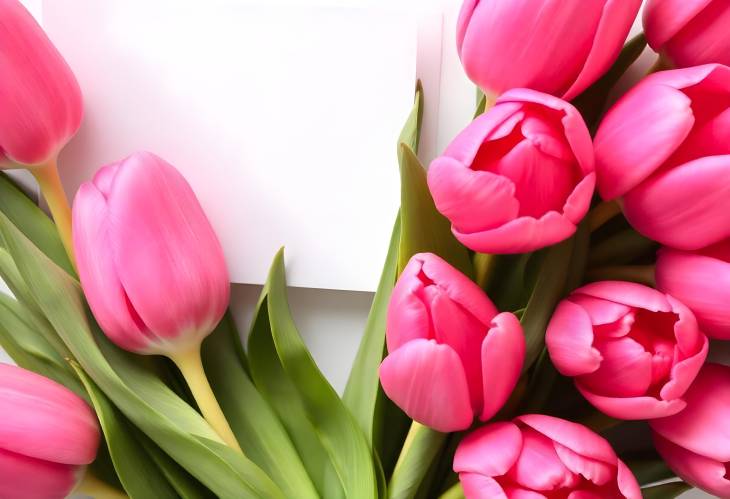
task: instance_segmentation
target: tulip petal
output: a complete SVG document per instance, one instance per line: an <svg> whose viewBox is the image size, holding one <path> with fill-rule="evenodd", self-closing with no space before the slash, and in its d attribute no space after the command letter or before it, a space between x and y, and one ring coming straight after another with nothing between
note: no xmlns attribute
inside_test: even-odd
<svg viewBox="0 0 730 499"><path fill-rule="evenodd" d="M412 258L404 269L393 290L388 307L386 329L386 339L388 351L392 352L404 344L415 339L429 339L434 337L429 313L425 304L419 295L423 292L424 284L419 278L423 261Z"/></svg>
<svg viewBox="0 0 730 499"><path fill-rule="evenodd" d="M655 312L671 312L672 308L666 296L660 292L647 286L636 283L621 281L601 281L588 284L574 291L575 294L581 294L622 304Z"/></svg>
<svg viewBox="0 0 730 499"><path fill-rule="evenodd" d="M660 52L664 44L674 36L713 0L696 0L689 2L685 0L649 0L646 4L643 15L643 25L648 42L655 51Z"/></svg>
<svg viewBox="0 0 730 499"><path fill-rule="evenodd" d="M692 111L690 99L682 92L669 86L649 83L645 79L622 98L610 109L601 123L595 137L594 144L599 191L603 199L608 200L624 195L645 180L673 154L689 134L695 121Z"/></svg>
<svg viewBox="0 0 730 499"><path fill-rule="evenodd" d="M717 110L722 109L726 105L730 105L730 87L725 98L726 102L718 102L719 98L716 94L705 95L705 105L710 109L702 109L702 102L693 101L693 109L698 120L694 128L683 143L666 163L665 168L676 166L704 157L730 154L730 108L726 108L717 115ZM705 122L698 122L704 117Z"/></svg>
<svg viewBox="0 0 730 499"><path fill-rule="evenodd" d="M18 499L62 499L68 495L75 486L79 472L76 466L50 462L25 456L0 448L0 497Z"/></svg>
<svg viewBox="0 0 730 499"><path fill-rule="evenodd" d="M458 355L449 346L437 344L434 340L419 340L408 342L386 357L380 367L380 377L383 388L388 397L392 400L413 419L438 431L445 432L459 431L467 428L471 425L474 415L469 398L469 391L465 373Z"/></svg>
<svg viewBox="0 0 730 499"><path fill-rule="evenodd" d="M481 346L481 357L483 404L480 417L481 421L487 421L499 411L509 398L519 379L524 360L526 347L524 335L520 322L513 314L506 312L498 315L493 319L491 327Z"/></svg>
<svg viewBox="0 0 730 499"><path fill-rule="evenodd" d="M730 64L730 57L728 56L727 27L730 20L730 7L726 2L720 1L704 3L708 0L700 0L699 5L705 4L705 8L693 18L665 44L664 51L670 55L672 61L679 66L689 66L710 63Z"/></svg>
<svg viewBox="0 0 730 499"><path fill-rule="evenodd" d="M617 482L619 490L626 499L641 499L642 497L641 490L636 478L632 472L622 460L618 459L617 468Z"/></svg>
<svg viewBox="0 0 730 499"><path fill-rule="evenodd" d="M684 409L687 405L685 401L681 399L665 400L659 400L650 396L628 397L609 397L600 395L591 391L582 385L580 381L576 380L576 387L587 400L594 406L607 415L618 419L629 420L638 420L660 418L664 418L676 414Z"/></svg>
<svg viewBox="0 0 730 499"><path fill-rule="evenodd" d="M677 249L692 250L708 246L730 236L730 225L727 221L727 214L730 209L730 155L702 158L682 165L652 178L624 196L624 214L635 229L650 238Z"/></svg>
<svg viewBox="0 0 730 499"><path fill-rule="evenodd" d="M600 366L602 359L600 352L593 347L594 338L592 325L589 316L583 308L568 300L563 300L557 307L548 325L545 338L547 348L551 359L557 370L565 376L575 376L595 372Z"/></svg>
<svg viewBox="0 0 730 499"><path fill-rule="evenodd" d="M571 222L576 225L584 218L589 208L595 190L596 174L590 173L578 183L573 192L568 198L563 208L563 214Z"/></svg>
<svg viewBox="0 0 730 499"><path fill-rule="evenodd" d="M652 383L652 354L646 351L642 345L630 337L599 339L593 344L600 351L603 358L599 368L594 372L580 376L580 384L592 392L611 397L632 397L644 395L649 389Z"/></svg>
<svg viewBox="0 0 730 499"><path fill-rule="evenodd" d="M624 317L632 311L632 307L611 301L580 294L578 291L570 295L569 300L583 308L590 318L592 325L606 325L614 323Z"/></svg>
<svg viewBox="0 0 730 499"><path fill-rule="evenodd" d="M459 477L464 493L465 499L513 499L513 496L507 496L499 483L492 478L474 473L460 473Z"/></svg>
<svg viewBox="0 0 730 499"><path fill-rule="evenodd" d="M523 445L521 454L514 466L508 472L507 476L518 484L526 488L539 491L550 491L566 487L575 487L579 481L579 477L572 473L563 463L557 454L552 440L541 433L530 428L524 428L523 433Z"/></svg>
<svg viewBox="0 0 730 499"><path fill-rule="evenodd" d="M500 422L483 426L467 435L460 443L454 457L453 468L456 473L463 473L467 472L489 477L503 476L516 462L521 452L523 444L521 430L512 422Z"/></svg>
<svg viewBox="0 0 730 499"><path fill-rule="evenodd" d="M599 486L606 484L613 479L615 469L610 465L604 462L587 458L556 442L555 441L554 446L557 454L565 466L575 474L583 476L587 480Z"/></svg>

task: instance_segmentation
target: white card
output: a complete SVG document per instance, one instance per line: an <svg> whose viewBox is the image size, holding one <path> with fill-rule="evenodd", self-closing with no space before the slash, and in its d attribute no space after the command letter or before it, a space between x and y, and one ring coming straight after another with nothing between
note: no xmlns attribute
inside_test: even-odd
<svg viewBox="0 0 730 499"><path fill-rule="evenodd" d="M155 152L180 169L196 191L222 242L234 283L263 283L274 252L282 245L287 247L288 279L292 286L372 291L376 288L400 197L396 149L398 133L411 107L415 79L417 18L404 11L382 8L330 7L263 7L222 0L157 1L139 0L44 0L43 25L76 74L85 96L85 119L78 135L61 155L62 177L70 194L99 167L141 149Z"/></svg>

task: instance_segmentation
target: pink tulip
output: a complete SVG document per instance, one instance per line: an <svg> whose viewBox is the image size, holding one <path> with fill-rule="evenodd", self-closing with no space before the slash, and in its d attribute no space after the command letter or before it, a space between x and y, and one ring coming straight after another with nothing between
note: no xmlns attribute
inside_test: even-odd
<svg viewBox="0 0 730 499"><path fill-rule="evenodd" d="M32 16L17 0L0 0L0 87L0 168L37 165L45 163L54 158L79 128L83 112L81 93L77 82L69 67Z"/></svg>
<svg viewBox="0 0 730 499"><path fill-rule="evenodd" d="M456 451L453 468L458 474L467 499L531 499L536 498L605 499L638 499L642 497L637 481L629 469L617 456L607 441L583 425L550 416L533 414L521 416L510 422L492 423L473 432L463 439Z"/></svg>
<svg viewBox="0 0 730 499"><path fill-rule="evenodd" d="M465 0L457 24L457 46L462 63L467 74L486 94L497 95L512 88L525 87L563 97L567 100L572 99L594 82L608 69L620 52L641 4L641 0L599 0L587 2L583 0Z"/></svg>
<svg viewBox="0 0 730 499"><path fill-rule="evenodd" d="M62 385L27 370L7 364L0 364L0 497L17 499L54 498L65 498L83 475L84 467L95 459L100 437L96 416L85 402Z"/></svg>
<svg viewBox="0 0 730 499"><path fill-rule="evenodd" d="M79 189L73 205L73 237L80 279L91 309L105 333L122 348L140 353L169 355L194 348L208 335L220 320L227 306L229 297L229 282L222 248L193 191L179 172L172 166L151 153L136 153L121 161L101 168L91 182L86 182Z"/></svg>
<svg viewBox="0 0 730 499"><path fill-rule="evenodd" d="M527 252L559 242L571 236L590 205L595 183L594 162L590 135L582 118L574 107L558 98L527 89L515 89L503 94L492 109L477 118L453 140L442 156L433 161L428 172L428 184L438 210L451 221L453 234L467 247L482 253L518 253Z"/></svg>
<svg viewBox="0 0 730 499"><path fill-rule="evenodd" d="M547 328L546 343L553 364L565 376L574 377L576 387L591 404L610 416L621 419L648 419L672 415L682 410L687 404L683 397L707 357L709 341L699 329L695 317L687 307L672 297L640 284L615 281L605 281L590 284L580 288L559 304Z"/></svg>
<svg viewBox="0 0 730 499"><path fill-rule="evenodd" d="M723 0L648 0L644 12L644 29L648 42L653 49L667 57L678 67L685 67L711 63L730 65L730 38L727 27L730 22L730 4Z"/></svg>
<svg viewBox="0 0 730 499"><path fill-rule="evenodd" d="M726 220L730 207L730 68L717 64L656 73L647 77L629 92L608 112L595 137L596 167L599 191L605 200L623 196L623 211L630 223L641 233L668 246L686 250L693 250L708 246L730 236L730 223Z"/></svg>
<svg viewBox="0 0 730 499"><path fill-rule="evenodd" d="M721 498L730 498L730 427L727 423L730 419L730 367L716 364L708 364L703 367L695 381L686 394L687 408L679 414L669 417L651 421L656 449L671 468L687 482Z"/></svg>
<svg viewBox="0 0 730 499"><path fill-rule="evenodd" d="M659 251L656 267L656 280L659 289L679 299L692 310L702 330L711 338L730 340L730 239L699 251L687 252L665 248Z"/></svg>
<svg viewBox="0 0 730 499"><path fill-rule="evenodd" d="M380 366L380 378L385 393L413 419L438 431L449 432L469 428L476 414L483 422L493 417L507 400L519 378L525 355L525 341L519 321L512 313L499 313L484 292L471 280L434 254L417 254L412 257L395 286L388 309L386 335L389 354Z"/></svg>

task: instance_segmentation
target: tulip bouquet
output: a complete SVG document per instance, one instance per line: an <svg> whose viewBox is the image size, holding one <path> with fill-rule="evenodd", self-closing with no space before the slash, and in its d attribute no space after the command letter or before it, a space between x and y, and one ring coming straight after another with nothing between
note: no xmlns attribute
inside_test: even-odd
<svg viewBox="0 0 730 499"><path fill-rule="evenodd" d="M649 0L644 14L645 33L624 44L641 0L465 0L458 22L457 46L466 74L479 86L475 117L426 171L417 157L424 95L420 86L398 143L402 199L384 269L346 389L340 396L323 376L298 333L287 303L283 253L276 254L244 342L229 311L229 279L221 246L190 186L176 168L151 152L138 152L102 168L75 193L72 209L61 186L56 157L80 126L84 100L71 70L38 25L17 0L0 0L0 167L28 169L38 181L51 217L8 175L0 172L0 274L13 295L0 294L0 344L18 365L0 365L0 498L61 498L76 492L102 498L469 498L672 498L693 486L730 499L730 367L707 361L710 351L730 337L730 73L730 3L723 0ZM661 56L648 75L611 105L615 85L648 43Z"/></svg>

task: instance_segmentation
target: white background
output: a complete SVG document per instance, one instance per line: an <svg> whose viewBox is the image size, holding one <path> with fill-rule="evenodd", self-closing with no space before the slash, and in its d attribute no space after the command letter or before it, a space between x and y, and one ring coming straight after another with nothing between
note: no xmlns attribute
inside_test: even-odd
<svg viewBox="0 0 730 499"><path fill-rule="evenodd" d="M290 303L301 333L310 348L320 367L339 392L343 389L366 319L372 298L372 293L293 288L290 292ZM285 1L275 0L282 4L328 4L341 5L384 4L396 2L412 5L426 3L443 12L443 43L440 54L432 54L442 57L442 75L439 83L441 96L435 99L427 93L426 134L435 137L435 143L426 148L425 161L430 160L436 152L442 150L451 138L469 121L474 105L474 88L463 75L455 49L455 23L460 4L459 0L348 0L319 1L315 0ZM234 285L232 292L232 306L242 331L246 330L252 308L260 290L258 286L246 285ZM40 0L21 0L36 14L40 13ZM684 499L710 497L699 492L693 492L682 495ZM645 66L652 59L647 53L643 61ZM633 30L637 32L640 28L638 20ZM391 224L392 220L383 220L383 224ZM6 355L0 350L0 361ZM429 57L435 47L429 47ZM434 118L438 112L438 122Z"/></svg>

